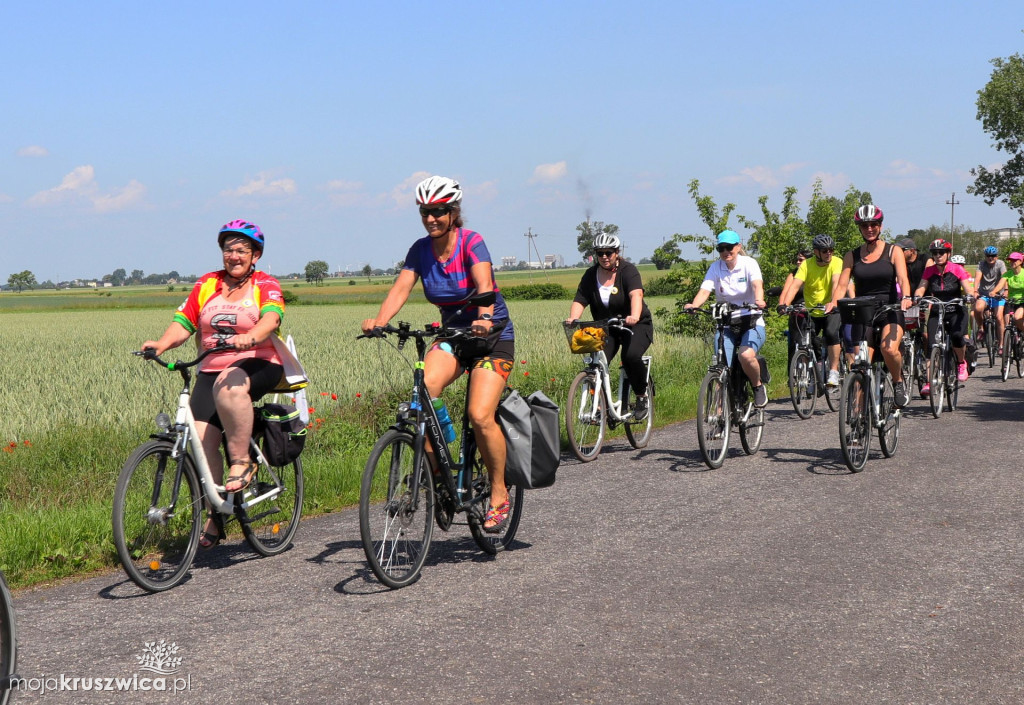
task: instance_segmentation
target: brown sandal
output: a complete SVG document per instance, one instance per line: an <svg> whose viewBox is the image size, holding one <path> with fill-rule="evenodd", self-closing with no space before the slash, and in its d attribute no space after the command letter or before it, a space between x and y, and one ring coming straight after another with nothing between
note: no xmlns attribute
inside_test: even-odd
<svg viewBox="0 0 1024 705"><path fill-rule="evenodd" d="M230 462L230 467L241 466L245 465L245 468L240 474L230 473L224 484L225 490L229 493L234 493L243 491L250 485L257 471L259 466L248 459L235 459ZM233 489L228 488L229 483L239 483L239 486Z"/></svg>

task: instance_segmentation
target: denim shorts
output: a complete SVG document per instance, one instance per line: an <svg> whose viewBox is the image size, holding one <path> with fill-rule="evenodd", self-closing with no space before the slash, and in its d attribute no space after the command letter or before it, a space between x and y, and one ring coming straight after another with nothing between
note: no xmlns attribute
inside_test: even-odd
<svg viewBox="0 0 1024 705"><path fill-rule="evenodd" d="M740 347L750 347L757 353L764 344L766 339L766 330L764 326L754 326L737 336L738 340L734 340L732 334L726 333L724 343L726 359L732 362L734 355L734 350L737 345ZM715 349L718 350L718 341L719 333L716 332L714 341Z"/></svg>

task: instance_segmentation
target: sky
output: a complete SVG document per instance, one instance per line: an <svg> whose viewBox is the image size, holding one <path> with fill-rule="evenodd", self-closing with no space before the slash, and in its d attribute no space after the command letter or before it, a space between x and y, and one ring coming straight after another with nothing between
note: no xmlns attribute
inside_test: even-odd
<svg viewBox="0 0 1024 705"><path fill-rule="evenodd" d="M268 239L260 268L278 275L301 271L310 260L324 260L333 269L390 268L424 232L414 204L414 185L430 173L454 177L463 185L465 226L482 233L496 264L505 256L527 259L530 232L539 251L577 262L575 226L588 217L618 225L627 256L640 260L676 233L708 234L686 189L693 178L719 204L760 221L759 196L778 211L785 187L796 186L803 213L817 178L829 195L840 196L851 186L871 193L894 234L951 222L977 229L1016 226L1016 214L966 193L972 167L1002 162L976 117L977 92L991 77L991 59L1024 51L1024 20L1019 0L992 0L969 4L904 1L833 3L796 1L703 3L587 0L452 3L392 2L65 2L9 0L0 6L0 282L27 268L39 282L101 277L117 269L201 274L221 267L215 239L220 225L238 217L258 223Z"/></svg>

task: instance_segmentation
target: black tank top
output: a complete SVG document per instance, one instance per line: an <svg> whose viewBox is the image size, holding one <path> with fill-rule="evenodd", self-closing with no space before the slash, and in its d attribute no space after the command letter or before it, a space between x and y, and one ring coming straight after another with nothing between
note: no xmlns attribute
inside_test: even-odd
<svg viewBox="0 0 1024 705"><path fill-rule="evenodd" d="M873 296L878 298L884 303L888 304L895 303L897 299L896 288L896 270L890 259L892 244L886 243L880 258L874 262L868 263L863 262L861 258L861 247L857 247L853 251L852 277L854 281L857 296Z"/></svg>

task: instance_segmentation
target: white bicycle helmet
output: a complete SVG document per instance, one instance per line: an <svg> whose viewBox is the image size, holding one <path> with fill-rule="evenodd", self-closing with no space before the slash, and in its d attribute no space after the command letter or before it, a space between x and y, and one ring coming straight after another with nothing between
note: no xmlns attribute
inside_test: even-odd
<svg viewBox="0 0 1024 705"><path fill-rule="evenodd" d="M462 191L458 182L450 178L434 175L420 182L416 188L416 201L418 205L435 204L443 204L454 205L459 203L462 198Z"/></svg>
<svg viewBox="0 0 1024 705"><path fill-rule="evenodd" d="M594 239L593 244L593 249L610 249L619 250L621 245L620 240L616 235L604 232L600 232Z"/></svg>
<svg viewBox="0 0 1024 705"><path fill-rule="evenodd" d="M961 255L952 255L950 262L955 264L966 265L966 260L965 256Z"/></svg>
<svg viewBox="0 0 1024 705"><path fill-rule="evenodd" d="M860 206L856 211L854 219L856 224L882 222L884 217L881 209L872 204Z"/></svg>

